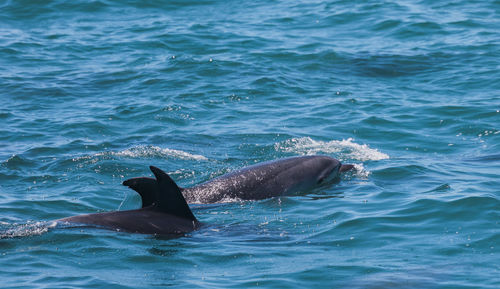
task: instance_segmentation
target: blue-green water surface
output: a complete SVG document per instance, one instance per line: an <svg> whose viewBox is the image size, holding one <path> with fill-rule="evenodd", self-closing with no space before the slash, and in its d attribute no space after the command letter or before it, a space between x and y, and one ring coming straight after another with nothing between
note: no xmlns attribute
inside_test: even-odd
<svg viewBox="0 0 500 289"><path fill-rule="evenodd" d="M204 0L198 1L82 0L68 1L2 0L0 4L0 288L8 288L374 288L500 288L500 1L240 1ZM256 162L307 154L325 154L356 165L358 171L344 175L341 182L330 187L268 200L211 204L190 204L194 213L205 226L176 240L88 228L54 228L52 220L79 214L139 208L140 197L120 183L129 177L150 176L149 164L166 170L181 186L190 186Z"/></svg>

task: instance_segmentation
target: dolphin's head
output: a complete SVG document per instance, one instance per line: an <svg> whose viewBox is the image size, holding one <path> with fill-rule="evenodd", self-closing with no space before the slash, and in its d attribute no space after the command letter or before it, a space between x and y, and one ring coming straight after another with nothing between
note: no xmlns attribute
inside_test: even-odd
<svg viewBox="0 0 500 289"><path fill-rule="evenodd" d="M322 184L331 182L338 178L340 169L342 164L337 160L333 158L326 156L318 156L313 160L316 162L316 166L319 171L317 177L317 184Z"/></svg>
<svg viewBox="0 0 500 289"><path fill-rule="evenodd" d="M317 184L321 184L333 182L339 178L340 173L350 170L354 168L354 166L349 164L343 165L336 159L326 156L316 156L315 160L317 168L320 170L317 177Z"/></svg>

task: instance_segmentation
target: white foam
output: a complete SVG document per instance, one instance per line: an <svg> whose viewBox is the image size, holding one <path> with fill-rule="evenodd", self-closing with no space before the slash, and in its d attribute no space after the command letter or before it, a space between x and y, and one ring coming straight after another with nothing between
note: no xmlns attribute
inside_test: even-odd
<svg viewBox="0 0 500 289"><path fill-rule="evenodd" d="M130 157L134 158L139 157L172 157L181 159L208 160L204 155L191 154L187 152L179 150L166 148L162 148L157 146L136 146L131 148L116 152L112 152L112 155Z"/></svg>
<svg viewBox="0 0 500 289"><path fill-rule="evenodd" d="M187 152L179 150L166 148L162 148L157 146L145 145L136 146L120 151L114 151L102 152L89 156L84 156L78 157L73 159L73 161L85 160L92 159L96 157L109 156L113 156L135 158L155 157L170 158L186 159L191 160L208 160L204 155L191 154Z"/></svg>
<svg viewBox="0 0 500 289"><path fill-rule="evenodd" d="M30 221L24 224L10 224L8 228L4 231L0 233L0 239L7 238L25 237L27 236L40 235L47 232L49 229L54 228L57 224L57 222Z"/></svg>
<svg viewBox="0 0 500 289"><path fill-rule="evenodd" d="M234 197L227 197L225 196L219 200L213 201L207 201L203 198L195 199L191 199L187 202L190 204L201 205L209 203L211 204L215 204L234 203L246 201L240 198Z"/></svg>
<svg viewBox="0 0 500 289"><path fill-rule="evenodd" d="M344 160L346 159L364 161L389 159L388 155L381 152L376 149L372 149L366 144L361 145L354 142L352 138L349 138L345 140L334 140L326 142L322 141L316 141L308 137L304 137L300 138L294 138L275 144L275 149L279 151L304 155L310 155L322 153L329 154L335 153L340 160Z"/></svg>
<svg viewBox="0 0 500 289"><path fill-rule="evenodd" d="M240 202L244 201L243 199L235 197L229 197L227 196L216 202L217 203L229 203Z"/></svg>
<svg viewBox="0 0 500 289"><path fill-rule="evenodd" d="M359 164L355 163L354 165L353 163L355 170L355 174L358 178L367 179L371 173L371 172L365 169L363 164Z"/></svg>

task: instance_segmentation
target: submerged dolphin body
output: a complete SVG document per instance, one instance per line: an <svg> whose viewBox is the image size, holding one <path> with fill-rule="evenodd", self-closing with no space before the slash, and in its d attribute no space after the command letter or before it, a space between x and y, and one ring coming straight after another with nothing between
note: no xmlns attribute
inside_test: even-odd
<svg viewBox="0 0 500 289"><path fill-rule="evenodd" d="M210 203L223 202L227 200L256 200L285 195L291 195L298 192L309 190L321 184L327 184L333 180L338 179L340 173L353 169L353 165L343 165L336 159L326 156L302 156L282 159L256 164L221 176L193 187L180 189L188 203ZM141 195L144 207L154 203L156 183L155 179L143 177L126 180L123 184L133 189Z"/></svg>
<svg viewBox="0 0 500 289"><path fill-rule="evenodd" d="M164 171L152 166L150 168L156 178L153 185L149 187L147 199L143 199L143 204L142 208L136 210L118 211L75 216L57 220L56 222L82 224L107 229L136 233L162 235L181 235L197 229L200 225L190 209L179 188L171 178Z"/></svg>

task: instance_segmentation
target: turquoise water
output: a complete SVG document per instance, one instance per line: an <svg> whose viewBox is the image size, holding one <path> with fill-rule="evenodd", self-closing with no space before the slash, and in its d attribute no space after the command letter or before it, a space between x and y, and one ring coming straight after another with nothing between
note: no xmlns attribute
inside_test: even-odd
<svg viewBox="0 0 500 289"><path fill-rule="evenodd" d="M500 1L138 1L46 1L0 1L0 193L0 288L143 288L164 287L245 288L500 288ZM307 154L325 154L356 165L357 173L345 175L338 184L299 195L266 200L190 206L204 227L176 240L82 228L54 228L51 220L79 214L130 209L140 206L140 197L120 183L126 178L149 175L148 165L155 165L167 171L182 186L190 186L256 162Z"/></svg>

